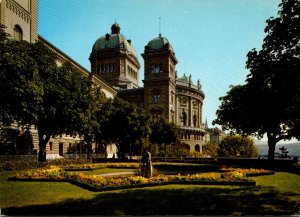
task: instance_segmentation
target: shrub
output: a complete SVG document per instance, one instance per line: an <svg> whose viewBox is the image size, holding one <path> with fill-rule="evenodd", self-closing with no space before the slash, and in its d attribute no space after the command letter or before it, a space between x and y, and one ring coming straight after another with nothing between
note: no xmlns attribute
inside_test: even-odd
<svg viewBox="0 0 300 217"><path fill-rule="evenodd" d="M13 161L0 161L0 172L5 171L11 171L20 170L31 169L38 168L42 167L46 165L45 163L40 163L35 160L36 161L30 160L23 159L25 160Z"/></svg>
<svg viewBox="0 0 300 217"><path fill-rule="evenodd" d="M211 142L209 142L205 145L203 145L203 155L214 157L217 157L218 155L218 151L219 147L217 143L213 142L209 141Z"/></svg>
<svg viewBox="0 0 300 217"><path fill-rule="evenodd" d="M248 137L243 137L239 135L230 135L228 136L227 136L220 142L218 152L218 156L221 157L234 157L253 158L257 158L258 156L258 151L255 145L254 146L253 140Z"/></svg>
<svg viewBox="0 0 300 217"><path fill-rule="evenodd" d="M225 176L241 176L242 174L242 177L250 177L264 175L273 175L274 173L273 171L264 169L257 169L249 168L251 169L237 168L226 167L222 166L220 170L224 172Z"/></svg>

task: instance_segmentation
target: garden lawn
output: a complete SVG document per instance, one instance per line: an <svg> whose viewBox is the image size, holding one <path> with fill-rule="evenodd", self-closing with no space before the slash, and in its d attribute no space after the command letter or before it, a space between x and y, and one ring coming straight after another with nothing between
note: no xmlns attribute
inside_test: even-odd
<svg viewBox="0 0 300 217"><path fill-rule="evenodd" d="M172 185L142 188L138 189L121 190L106 192L94 193L65 182L37 182L15 181L7 181L7 178L13 176L15 172L2 172L0 175L0 205L3 213L7 215L115 215L247 215L286 215L297 214L300 210L300 176L288 173L277 173L274 175L255 177L251 178L258 182L256 187L220 186L182 185Z"/></svg>

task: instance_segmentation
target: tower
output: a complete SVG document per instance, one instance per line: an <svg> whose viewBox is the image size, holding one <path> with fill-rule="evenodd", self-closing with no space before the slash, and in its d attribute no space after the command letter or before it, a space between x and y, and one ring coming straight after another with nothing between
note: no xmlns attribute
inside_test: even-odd
<svg viewBox="0 0 300 217"><path fill-rule="evenodd" d="M132 89L138 87L139 73L140 65L135 51L131 44L131 40L127 40L124 35L120 33L121 28L120 28L119 24L115 23L111 27L111 34L107 33L96 40L93 46L91 54L89 59L91 63L91 71L93 75L97 75L105 81L112 86L117 89Z"/></svg>
<svg viewBox="0 0 300 217"><path fill-rule="evenodd" d="M38 38L38 0L2 0L0 3L0 23L7 27L6 28L5 31L11 35L13 39L18 40L25 40L29 42L34 43Z"/></svg>
<svg viewBox="0 0 300 217"><path fill-rule="evenodd" d="M163 37L159 33L159 36L151 40L145 47L144 53L141 55L144 59L144 108L150 112L154 121L159 117L163 117L170 122L175 122L175 104L176 82L175 67L178 62L176 58L172 47L167 38Z"/></svg>

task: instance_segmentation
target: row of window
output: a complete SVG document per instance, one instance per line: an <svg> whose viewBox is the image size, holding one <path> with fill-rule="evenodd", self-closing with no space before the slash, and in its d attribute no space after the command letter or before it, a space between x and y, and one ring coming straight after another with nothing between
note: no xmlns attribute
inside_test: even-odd
<svg viewBox="0 0 300 217"><path fill-rule="evenodd" d="M97 67L97 73L103 73L116 72L116 64L114 63L111 63L107 64L100 64L102 65L98 64Z"/></svg>
<svg viewBox="0 0 300 217"><path fill-rule="evenodd" d="M161 96L159 95L161 94L154 94L153 97L153 102L156 103L160 103ZM171 103L174 104L174 97L175 96L171 95Z"/></svg>
<svg viewBox="0 0 300 217"><path fill-rule="evenodd" d="M162 63L154 63L156 64L151 64L150 69L150 70L152 73L156 73L163 72L163 68L164 68Z"/></svg>
<svg viewBox="0 0 300 217"><path fill-rule="evenodd" d="M128 65L127 68L127 74L136 79L137 79L137 71L136 71L131 67Z"/></svg>
<svg viewBox="0 0 300 217"><path fill-rule="evenodd" d="M194 140L199 140L199 142L202 138L201 135L195 135L187 134L183 134L185 135L181 135L181 139L189 139L189 141L192 137Z"/></svg>
<svg viewBox="0 0 300 217"><path fill-rule="evenodd" d="M187 126L187 113L184 111L183 111L180 116L181 121L183 126ZM198 127L197 119L197 115L195 113L193 116L193 125L194 127Z"/></svg>

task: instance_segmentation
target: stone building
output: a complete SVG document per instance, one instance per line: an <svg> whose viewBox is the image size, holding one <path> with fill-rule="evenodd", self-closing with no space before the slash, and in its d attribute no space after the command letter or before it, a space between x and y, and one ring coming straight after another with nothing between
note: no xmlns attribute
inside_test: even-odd
<svg viewBox="0 0 300 217"><path fill-rule="evenodd" d="M142 55L144 62L144 87L139 87L138 84L140 64L139 64L136 52L131 44L131 40L127 40L125 36L121 34L121 27L115 22L111 27L111 34L107 33L96 40L94 44L90 55L91 69L91 73L100 77L115 88L118 91L117 96L137 105L150 112L153 122L161 116L170 122L178 124L183 130L182 142L188 144L191 151L201 152L204 141L204 137L206 133L202 123L202 111L203 101L205 96L201 88L201 85L198 79L196 86L193 82L191 76L177 77L176 65L178 61L172 46L169 42L167 38L161 36L161 34L148 42Z"/></svg>
<svg viewBox="0 0 300 217"><path fill-rule="evenodd" d="M0 0L0 23L6 26L6 31L16 40L24 40L34 43L38 38L38 0Z"/></svg>
<svg viewBox="0 0 300 217"><path fill-rule="evenodd" d="M138 83L140 76L139 71L141 66L138 60L137 54L130 40L121 34L121 27L115 22L111 27L111 34L107 33L96 40L94 44L89 58L91 63L91 73L38 34L38 0L0 0L0 23L6 26L6 31L16 40L26 40L33 43L37 40L41 41L51 50L58 55L58 59L57 63L60 64L65 61L69 61L79 72L93 80L94 84L98 85L107 97L114 98L116 95L149 111L154 122L158 117L163 117L170 122L178 124L183 130L182 142L188 144L191 151L195 151L200 152L205 136L207 133L202 123L202 111L203 101L205 96L201 88L199 79L195 85L190 76L177 77L176 65L178 61L172 46L166 38L160 35L154 38L147 43L142 54L144 61L144 86L140 87ZM51 138L47 146L48 157L52 157L63 156L71 148L79 143L81 138L73 137L66 135L61 135L56 137ZM37 131L33 125L31 129L35 146L37 149ZM115 147L108 147L108 154L112 156L116 151Z"/></svg>
<svg viewBox="0 0 300 217"><path fill-rule="evenodd" d="M114 88L98 76L91 76L90 72L83 67L67 55L38 34L38 0L0 0L0 23L7 27L5 31L11 35L13 40L24 40L33 43L37 40L41 41L45 45L58 56L57 64L59 65L64 62L68 61L81 73L92 80L94 84L101 88L101 91L109 98L114 98L118 92ZM47 158L58 158L63 156L72 149L81 151L78 145L82 139L77 136L74 137L66 134L51 137L46 148L47 154ZM35 149L38 150L38 136L36 126L30 126L30 130L33 138L33 144ZM107 151L110 158L117 152L115 146L108 146ZM13 124L13 127L18 128L17 124Z"/></svg>

